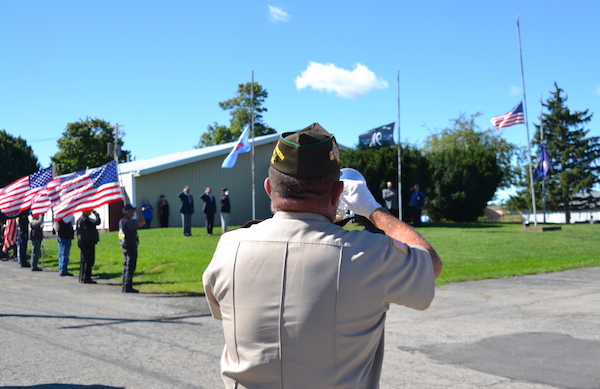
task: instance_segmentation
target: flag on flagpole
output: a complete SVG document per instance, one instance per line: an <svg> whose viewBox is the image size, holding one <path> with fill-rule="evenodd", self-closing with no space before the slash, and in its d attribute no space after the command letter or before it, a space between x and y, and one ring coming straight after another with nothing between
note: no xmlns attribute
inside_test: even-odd
<svg viewBox="0 0 600 389"><path fill-rule="evenodd" d="M222 168L232 168L235 164L237 160L238 154L248 152L252 149L248 141L250 124L246 124L243 128L243 131L240 137L229 154L225 159L222 164Z"/></svg>
<svg viewBox="0 0 600 389"><path fill-rule="evenodd" d="M502 128L507 127L518 124L524 124L524 120L523 103L521 102L515 106L512 110L503 115L493 117L490 122L499 130Z"/></svg>
<svg viewBox="0 0 600 389"><path fill-rule="evenodd" d="M17 243L17 222L16 218L6 220L6 222L3 239L3 246L2 250L5 252L9 252L7 250Z"/></svg>
<svg viewBox="0 0 600 389"><path fill-rule="evenodd" d="M0 190L0 211L6 215L13 215L29 209L33 199L40 190L44 189L47 184L53 177L52 167L49 167L24 177L8 185Z"/></svg>
<svg viewBox="0 0 600 389"><path fill-rule="evenodd" d="M82 211L94 209L103 205L122 200L122 196L118 179L117 169L117 165L116 161L112 161L98 168L83 170L70 175L52 190L57 194L49 193L49 197L56 200L56 203L51 205L54 211L54 217L56 221L60 220L69 215Z"/></svg>
<svg viewBox="0 0 600 389"><path fill-rule="evenodd" d="M540 179L547 180L547 173L549 169L550 164L550 160L548 155L544 147L542 145L538 154L538 161L535 166L534 175L534 179Z"/></svg>

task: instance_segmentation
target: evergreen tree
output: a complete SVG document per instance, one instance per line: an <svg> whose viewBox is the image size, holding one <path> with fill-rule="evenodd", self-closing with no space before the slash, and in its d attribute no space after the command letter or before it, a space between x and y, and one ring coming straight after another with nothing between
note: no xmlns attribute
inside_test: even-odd
<svg viewBox="0 0 600 389"><path fill-rule="evenodd" d="M583 127L591 121L592 115L587 111L570 111L566 105L567 97L562 95L564 91L555 83L555 90L543 105L547 109L548 113L542 115L541 125L536 125L537 130L532 143L535 147L540 145L540 126L543 132L543 143L550 159L550 167L547 177L546 185L548 210L564 210L567 222L569 224L573 198L578 194L588 194L594 186L600 182L599 170L600 152L600 137L589 136L589 131ZM541 181L536 181L537 191L541 186Z"/></svg>

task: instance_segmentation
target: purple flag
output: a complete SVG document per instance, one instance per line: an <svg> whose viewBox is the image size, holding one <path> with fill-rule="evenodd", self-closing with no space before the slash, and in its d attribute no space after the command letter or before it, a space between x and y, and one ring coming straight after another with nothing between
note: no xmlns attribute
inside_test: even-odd
<svg viewBox="0 0 600 389"><path fill-rule="evenodd" d="M550 164L550 160L548 155L544 147L542 145L538 154L538 161L535 166L534 174L534 178L546 180L547 178L547 173L549 169Z"/></svg>

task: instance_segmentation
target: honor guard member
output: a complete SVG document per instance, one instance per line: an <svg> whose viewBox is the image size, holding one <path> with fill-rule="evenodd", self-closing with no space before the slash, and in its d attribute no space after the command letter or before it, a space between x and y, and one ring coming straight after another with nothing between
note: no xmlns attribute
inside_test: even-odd
<svg viewBox="0 0 600 389"><path fill-rule="evenodd" d="M138 250L139 239L137 230L145 225L146 222L141 212L130 204L126 204L123 209L123 217L119 222L119 230L118 235L123 254L124 260L122 274L122 293L138 293L138 290L133 288L133 284L132 280L137 266ZM137 219L133 218L135 212Z"/></svg>
<svg viewBox="0 0 600 389"><path fill-rule="evenodd" d="M203 275L204 289L213 317L222 321L225 345L221 360L221 373L226 388L323 388L378 389L383 357L385 316L391 302L420 310L428 308L434 296L435 279L441 272L442 264L435 250L416 230L394 217L377 203L364 182L351 180L340 181L340 154L335 138L315 122L301 131L282 134L274 150L264 187L271 200L273 218L222 235L211 262ZM347 192L343 197L351 212L368 218L382 233L359 230L349 231L333 223L344 186Z"/></svg>

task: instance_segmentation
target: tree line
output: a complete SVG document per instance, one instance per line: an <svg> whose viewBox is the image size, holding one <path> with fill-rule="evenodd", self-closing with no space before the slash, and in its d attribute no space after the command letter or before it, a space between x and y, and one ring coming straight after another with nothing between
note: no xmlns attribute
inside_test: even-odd
<svg viewBox="0 0 600 389"><path fill-rule="evenodd" d="M517 146L505 140L493 128L481 129L475 122L480 113L468 116L464 114L450 121L450 126L428 136L422 147L405 143L401 145L401 178L403 215L407 214L409 197L408 189L418 182L426 195L425 213L435 220L447 220L461 222L474 222L484 215L487 204L492 201L497 190L515 187L519 190L505 203L509 209L517 211L532 209L529 181L529 170L527 148ZM587 111L571 111L566 105L567 97L563 95L564 91L555 84L555 89L543 105L546 110L542 115L532 142L535 150L543 143L550 159L550 168L543 186L541 180L536 180L534 187L537 207L545 199L547 211L564 211L569 222L573 201L577 196L590 193L600 182L600 137L590 136L586 127L593 115ZM114 157L107 153L107 144L119 142L119 162L127 161L132 152L122 149L123 141L115 137L115 126L101 119L89 117L67 125L57 143L59 150L51 159L57 175L104 165ZM212 124L200 135L195 149L235 141L240 136L244 125L254 120L254 137L277 132L264 122L263 115L267 110L264 105L269 93L258 83L238 84L237 95L233 98L217 104L230 113L229 125ZM342 152L342 167L352 167L362 172L370 189L382 204L381 191L388 180L398 186L398 145L362 151L355 147ZM25 140L0 129L0 188L40 168L37 158ZM595 208L600 205L589 203L578 206ZM542 187L547 190L542 195Z"/></svg>

